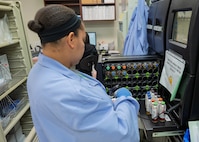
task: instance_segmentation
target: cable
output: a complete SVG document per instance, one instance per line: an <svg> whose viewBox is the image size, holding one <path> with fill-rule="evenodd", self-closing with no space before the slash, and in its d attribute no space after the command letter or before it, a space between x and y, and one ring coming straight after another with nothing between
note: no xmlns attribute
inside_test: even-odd
<svg viewBox="0 0 199 142"><path fill-rule="evenodd" d="M180 106L180 101L179 103L170 108L165 112L164 113L168 114L169 113Z"/></svg>

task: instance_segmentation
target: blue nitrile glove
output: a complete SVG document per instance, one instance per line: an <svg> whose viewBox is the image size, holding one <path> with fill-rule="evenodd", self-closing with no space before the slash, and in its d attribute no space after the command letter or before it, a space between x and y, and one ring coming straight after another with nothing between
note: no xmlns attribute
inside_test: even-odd
<svg viewBox="0 0 199 142"><path fill-rule="evenodd" d="M184 142L190 142L190 134L189 129L186 129L186 130L185 134L183 138Z"/></svg>
<svg viewBox="0 0 199 142"><path fill-rule="evenodd" d="M126 88L122 87L122 88L117 89L114 94L115 94L115 98L116 96L117 98L123 96L127 96L125 97L130 96L132 96L131 92Z"/></svg>

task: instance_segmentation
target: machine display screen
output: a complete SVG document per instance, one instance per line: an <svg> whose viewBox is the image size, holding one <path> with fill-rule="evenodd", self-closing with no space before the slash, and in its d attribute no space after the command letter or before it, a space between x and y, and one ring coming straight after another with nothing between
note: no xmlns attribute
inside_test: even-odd
<svg viewBox="0 0 199 142"><path fill-rule="evenodd" d="M187 44L189 31L190 23L192 12L193 11L178 11L176 12L175 13L174 17L173 26L172 37L173 41L179 42L185 44Z"/></svg>

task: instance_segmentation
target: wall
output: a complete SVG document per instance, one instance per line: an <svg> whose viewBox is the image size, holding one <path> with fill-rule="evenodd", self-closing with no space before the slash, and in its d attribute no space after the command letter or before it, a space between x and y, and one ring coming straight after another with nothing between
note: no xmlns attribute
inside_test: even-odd
<svg viewBox="0 0 199 142"><path fill-rule="evenodd" d="M137 6L138 0L119 0L117 4L118 18L118 24L119 26L117 30L117 44L118 42L117 46L119 47L117 49L122 55L125 39L128 32L128 29L131 18L135 8Z"/></svg>
<svg viewBox="0 0 199 142"><path fill-rule="evenodd" d="M117 21L99 21L97 22L85 22L86 30L86 31L91 32L96 32L97 42L98 43L103 43L101 42L108 43L114 42L115 46L117 46ZM98 46L97 47L98 49Z"/></svg>
<svg viewBox="0 0 199 142"><path fill-rule="evenodd" d="M36 12L37 12L37 10L44 6L44 1L42 0L18 0L21 2L22 6L22 14L24 22L25 27L26 29L25 28L29 41L29 43L34 46L35 45L40 43L39 37L37 36L38 35L28 29L27 25L28 21L33 20Z"/></svg>

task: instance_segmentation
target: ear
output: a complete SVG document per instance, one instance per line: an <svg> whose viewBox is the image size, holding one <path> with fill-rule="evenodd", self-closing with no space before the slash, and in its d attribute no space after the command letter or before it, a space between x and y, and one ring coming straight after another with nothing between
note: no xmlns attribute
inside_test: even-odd
<svg viewBox="0 0 199 142"><path fill-rule="evenodd" d="M70 32L67 37L67 42L70 47L73 48L75 47L75 36L74 32Z"/></svg>

